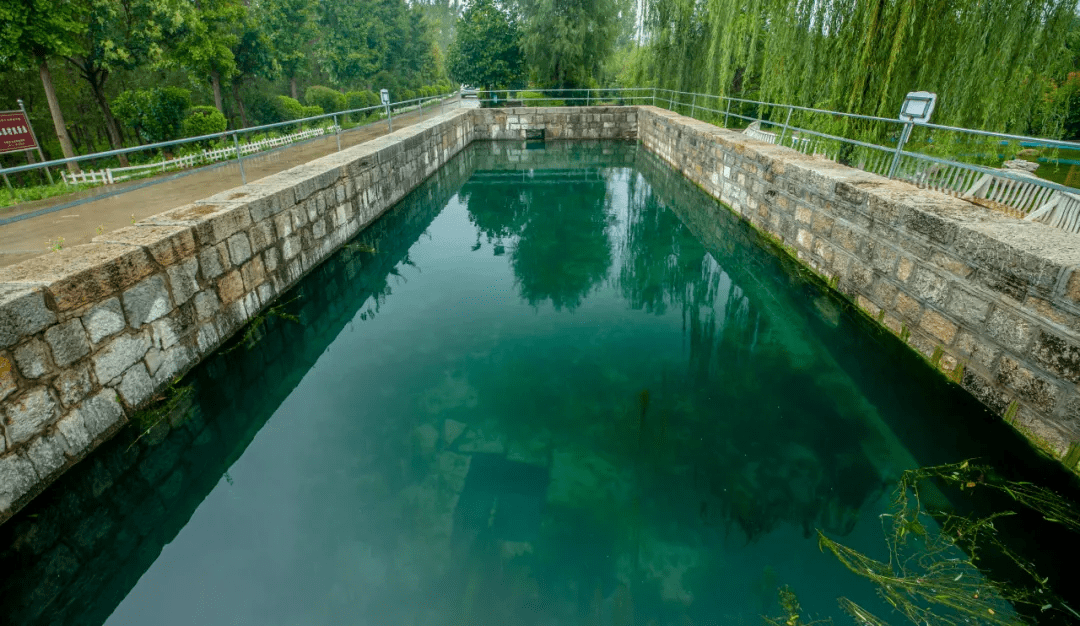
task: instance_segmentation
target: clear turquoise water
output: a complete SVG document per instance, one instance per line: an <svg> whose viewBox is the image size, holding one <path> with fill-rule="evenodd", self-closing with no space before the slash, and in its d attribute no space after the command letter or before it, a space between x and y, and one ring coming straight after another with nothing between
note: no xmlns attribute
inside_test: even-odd
<svg viewBox="0 0 1080 626"><path fill-rule="evenodd" d="M188 415L134 443L136 432L125 432L85 460L0 531L0 610L15 623L172 624L761 624L761 614L778 616L777 588L789 584L809 614L851 624L836 606L841 594L893 619L869 586L816 547L816 529L870 555L884 557L881 523L892 485L904 469L978 456L1006 470L1068 484L974 401L765 247L753 232L633 143L551 144L545 149L475 144L282 299L299 322L271 316L252 344L217 355L188 375L194 399Z"/></svg>

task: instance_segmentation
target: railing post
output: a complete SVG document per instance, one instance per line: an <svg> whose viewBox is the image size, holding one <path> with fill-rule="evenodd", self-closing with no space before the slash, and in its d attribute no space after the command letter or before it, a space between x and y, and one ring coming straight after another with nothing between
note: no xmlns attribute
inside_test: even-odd
<svg viewBox="0 0 1080 626"><path fill-rule="evenodd" d="M340 131L340 127L338 123L338 116L335 114L333 117L333 121L335 129L336 138L337 144L337 150L340 152L342 148L341 146Z"/></svg>
<svg viewBox="0 0 1080 626"><path fill-rule="evenodd" d="M726 101L724 116L724 128L726 129L728 126L730 105L731 101L725 97L725 103Z"/></svg>
<svg viewBox="0 0 1080 626"><path fill-rule="evenodd" d="M674 90L669 90L669 110L673 111L674 113L673 103L673 99L675 94Z"/></svg>
<svg viewBox="0 0 1080 626"><path fill-rule="evenodd" d="M653 90L652 99L652 105L656 107L656 100L657 90L654 86Z"/></svg>
<svg viewBox="0 0 1080 626"><path fill-rule="evenodd" d="M692 118L696 118L696 95L697 97L696 91L693 95L691 116Z"/></svg>
<svg viewBox="0 0 1080 626"><path fill-rule="evenodd" d="M892 162L887 177L891 179L895 177L897 171L904 146L909 138L914 122L910 120L905 126L898 141L898 145Z"/></svg>
<svg viewBox="0 0 1080 626"><path fill-rule="evenodd" d="M240 146L238 140L238 135L235 131L233 134L235 150L242 179L242 184L246 184L246 175L242 161L242 156Z"/></svg>
<svg viewBox="0 0 1080 626"><path fill-rule="evenodd" d="M13 187L6 173L3 173L3 178L7 188L13 191Z"/></svg>
<svg viewBox="0 0 1080 626"><path fill-rule="evenodd" d="M586 106L590 106L591 104L591 89L587 89L587 99Z"/></svg>
<svg viewBox="0 0 1080 626"><path fill-rule="evenodd" d="M788 111L780 138L779 145L783 146L784 139L789 128L790 121L793 110L789 105Z"/></svg>
<svg viewBox="0 0 1080 626"><path fill-rule="evenodd" d="M388 132L393 132L392 125L392 113L389 101L385 105L387 115L388 125Z"/></svg>
<svg viewBox="0 0 1080 626"><path fill-rule="evenodd" d="M423 101L421 97L418 101L419 105L418 104L419 108L420 117L421 121L424 119L423 114Z"/></svg>

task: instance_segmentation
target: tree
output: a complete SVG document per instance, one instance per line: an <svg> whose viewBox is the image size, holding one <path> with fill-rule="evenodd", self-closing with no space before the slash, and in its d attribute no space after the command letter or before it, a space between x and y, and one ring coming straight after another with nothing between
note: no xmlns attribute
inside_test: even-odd
<svg viewBox="0 0 1080 626"><path fill-rule="evenodd" d="M123 147L120 129L110 108L105 92L106 81L117 70L129 70L158 61L161 57L161 44L168 32L171 19L177 16L170 0L128 0L122 3L111 0L81 0L82 13L86 18L86 29L81 33L79 52L65 56L88 84L95 103L102 113L110 142L115 149ZM121 164L127 166L126 155L119 155Z"/></svg>
<svg viewBox="0 0 1080 626"><path fill-rule="evenodd" d="M280 69L274 54L273 48L267 35L254 18L248 14L239 26L240 33L232 50L235 66L232 82L233 97L240 116L241 127L247 127L248 123L244 104L239 91L241 83L261 77L271 79L277 75Z"/></svg>
<svg viewBox="0 0 1080 626"><path fill-rule="evenodd" d="M49 59L73 54L79 51L77 37L85 28L82 15L72 3L61 0L37 0L33 2L0 2L0 60L6 65L36 65L44 88L55 130L65 158L71 158L75 156L71 140L68 134L48 64ZM68 162L69 171L76 173L81 170L76 162Z"/></svg>
<svg viewBox="0 0 1080 626"><path fill-rule="evenodd" d="M473 0L466 9L457 25L454 39L447 52L447 68L450 75L455 81L483 87L488 90L507 87L522 80L524 73L524 59L521 46L521 35L516 22L490 0Z"/></svg>
<svg viewBox="0 0 1080 626"><path fill-rule="evenodd" d="M313 2L309 0L263 0L254 6L259 20L272 43L272 54L283 76L288 78L291 98L298 100L300 96L297 85L297 78L306 68L309 62L308 53L318 34L313 14Z"/></svg>
<svg viewBox="0 0 1080 626"><path fill-rule="evenodd" d="M236 0L199 0L189 7L177 18L179 23L170 53L172 59L191 74L199 78L209 77L213 93L215 108L224 113L221 85L223 80L229 80L238 71L233 50L241 41L236 26L244 22L247 9Z"/></svg>
<svg viewBox="0 0 1080 626"><path fill-rule="evenodd" d="M622 0L521 0L523 47L530 71L540 86L558 88L575 88L587 86L598 76L611 55L622 24Z"/></svg>

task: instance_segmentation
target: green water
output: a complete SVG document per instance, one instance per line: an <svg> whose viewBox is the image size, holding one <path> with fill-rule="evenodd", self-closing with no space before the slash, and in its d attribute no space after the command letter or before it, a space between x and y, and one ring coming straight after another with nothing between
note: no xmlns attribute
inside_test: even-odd
<svg viewBox="0 0 1080 626"><path fill-rule="evenodd" d="M778 616L777 588L790 584L809 614L852 624L836 607L841 594L900 624L867 584L817 548L816 529L874 556L885 557L880 515L888 510L889 490L903 469L977 456L1017 475L1066 482L976 402L782 260L734 217L633 143L554 143L542 148L476 143L285 296L283 309L300 321L271 316L250 342L211 358L186 377L194 398L186 414L160 424L142 439L130 428L77 466L0 530L0 613L16 624L488 624L497 625L761 624L761 615Z"/></svg>

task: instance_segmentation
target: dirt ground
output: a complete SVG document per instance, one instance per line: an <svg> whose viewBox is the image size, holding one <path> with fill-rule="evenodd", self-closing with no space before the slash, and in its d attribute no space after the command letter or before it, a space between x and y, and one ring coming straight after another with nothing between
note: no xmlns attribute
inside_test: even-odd
<svg viewBox="0 0 1080 626"><path fill-rule="evenodd" d="M143 179L125 184L134 190L93 200L71 207L0 226L0 267L10 265L48 252L58 239L62 238L64 247L88 243L98 234L118 229L144 218L241 185L240 172L236 162L216 167L210 166L170 181L171 174L163 176L161 181L148 185L154 179ZM268 154L247 156L243 160L247 181L252 182L337 151L336 137L330 135ZM9 218L84 198L91 198L123 189L125 185L112 185L93 188L72 194L0 209L0 219ZM341 136L342 148L351 147L387 133L387 125L384 120L346 131ZM398 129L421 121L420 111L413 111L393 117L393 127ZM423 113L425 119L439 112L437 106L434 111L427 107ZM447 100L446 110L459 104Z"/></svg>

